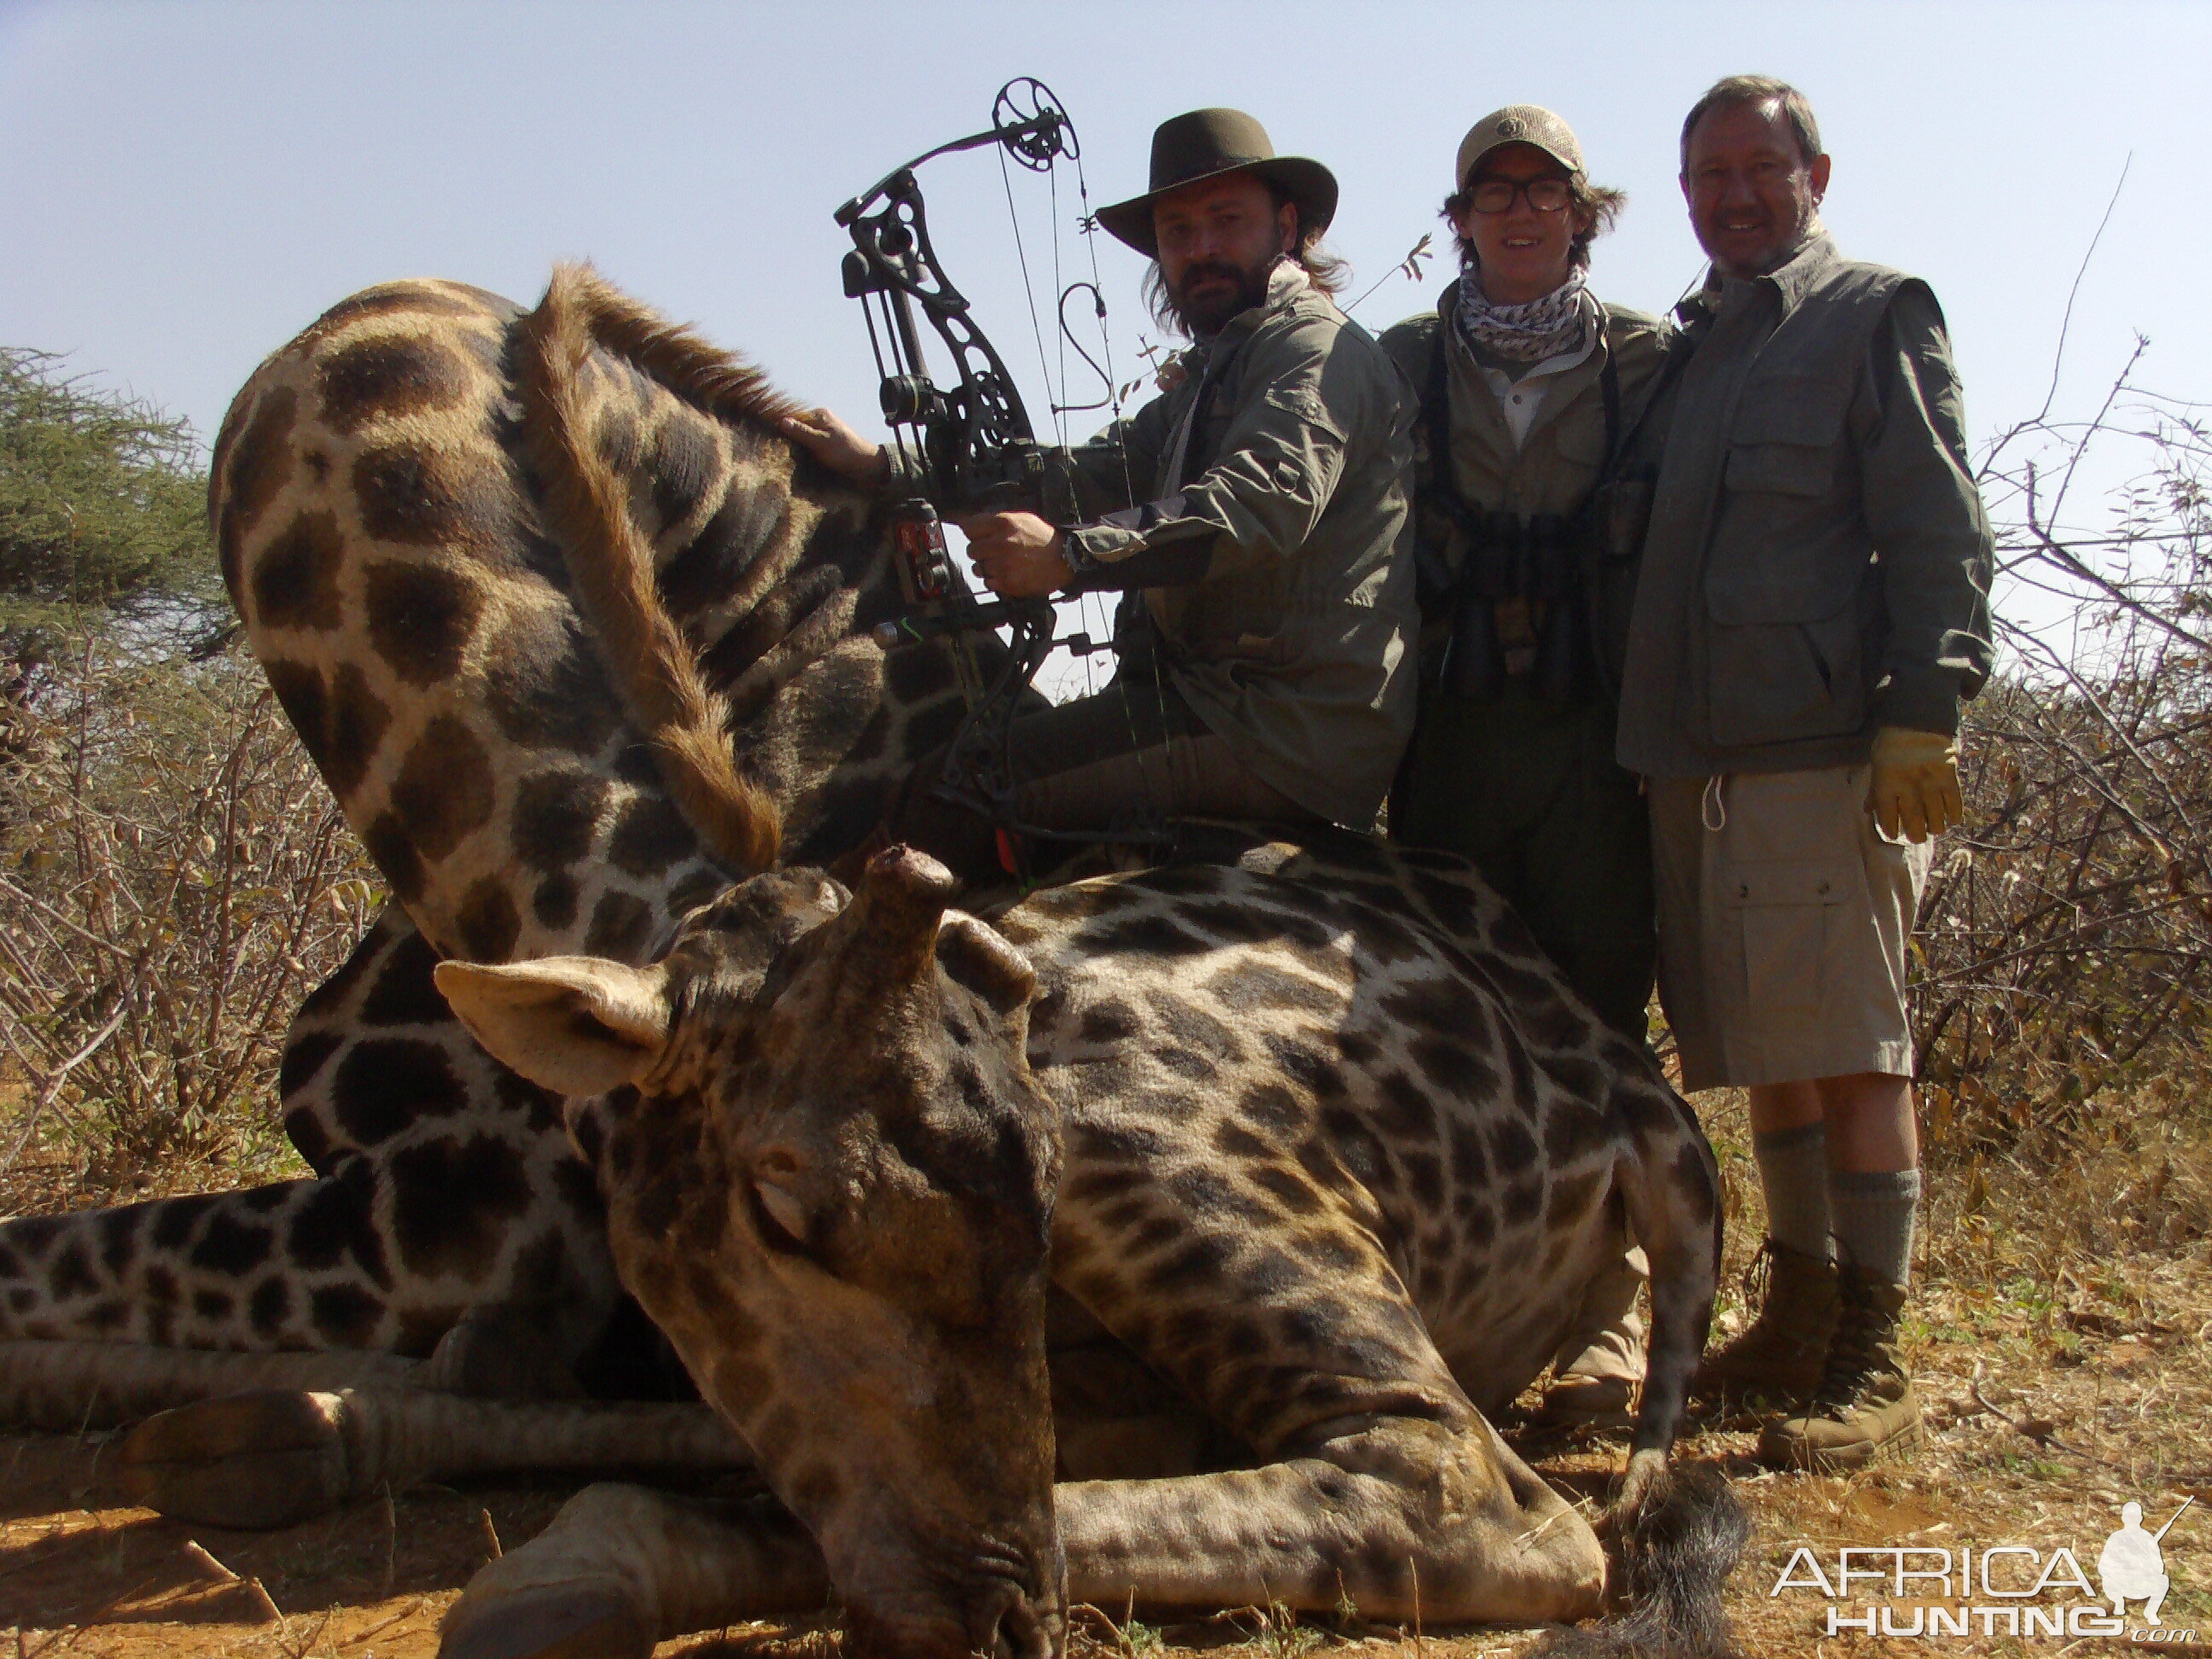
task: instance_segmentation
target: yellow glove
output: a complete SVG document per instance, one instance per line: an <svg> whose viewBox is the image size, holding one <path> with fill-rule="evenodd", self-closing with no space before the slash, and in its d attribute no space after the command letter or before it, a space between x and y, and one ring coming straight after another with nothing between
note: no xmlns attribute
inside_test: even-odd
<svg viewBox="0 0 2212 1659"><path fill-rule="evenodd" d="M1899 726L1882 726L1877 732L1871 754L1872 775L1866 805L1884 836L1894 840L1901 835L1916 845L1964 821L1956 738L1949 735Z"/></svg>

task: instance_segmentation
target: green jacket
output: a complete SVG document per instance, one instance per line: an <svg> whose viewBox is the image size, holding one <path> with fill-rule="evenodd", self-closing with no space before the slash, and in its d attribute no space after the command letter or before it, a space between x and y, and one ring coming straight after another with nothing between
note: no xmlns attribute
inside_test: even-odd
<svg viewBox="0 0 2212 1659"><path fill-rule="evenodd" d="M1415 689L1410 653L1419 619L1406 541L1412 411L1398 375L1374 342L1288 262L1277 267L1265 299L1185 356L1186 378L1124 423L1073 453L1078 507L1090 520L1066 532L1079 588L1141 588L1141 604L1125 599L1117 631L1127 672L1145 672L1148 652L1199 718L1263 780L1321 817L1362 829L1372 823L1412 729Z"/></svg>
<svg viewBox="0 0 2212 1659"><path fill-rule="evenodd" d="M1583 503L1605 459L1608 428L1601 381L1608 360L1615 367L1622 427L1636 420L1664 361L1669 331L1658 318L1606 304L1604 334L1581 363L1543 379L1541 399L1522 443L1516 448L1499 398L1450 320L1459 294L1455 282L1448 287L1436 310L1411 317L1384 331L1380 343L1419 396L1429 386L1439 331L1445 343L1447 399L1454 474L1462 501L1477 511L1507 510L1525 519L1538 514L1571 514ZM1465 559L1465 534L1423 489L1417 495L1417 538L1426 585L1437 588L1455 580ZM1424 620L1421 648L1424 686L1433 684L1451 623L1448 607ZM1432 465L1427 422L1416 423L1417 477L1425 485Z"/></svg>
<svg viewBox="0 0 2212 1659"><path fill-rule="evenodd" d="M1880 725L1954 732L1961 701L1976 694L1990 669L1992 538L1968 463L1960 391L1940 310L1925 283L1879 266L1844 259L1822 234L1777 271L1760 278L1711 282L1681 308L1696 347L1680 380L1644 547L1623 685L1618 753L1625 766L1650 775L1687 777L1862 763Z"/></svg>

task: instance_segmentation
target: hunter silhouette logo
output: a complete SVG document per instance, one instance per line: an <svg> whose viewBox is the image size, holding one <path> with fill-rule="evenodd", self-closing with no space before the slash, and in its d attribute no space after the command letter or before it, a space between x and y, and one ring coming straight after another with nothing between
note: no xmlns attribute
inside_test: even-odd
<svg viewBox="0 0 2212 1659"><path fill-rule="evenodd" d="M2192 1494L2156 1534L2145 1533L2142 1526L2142 1505L2131 1501L2122 1507L2122 1527L2110 1535L2099 1556L2098 1571L2102 1589L2115 1616L2122 1615L2126 1601L2144 1600L2143 1624L2156 1627L2160 1609L2170 1587L2170 1578L2165 1571L2160 1542L2183 1512L2195 1502Z"/></svg>
<svg viewBox="0 0 2212 1659"><path fill-rule="evenodd" d="M1931 1639L1991 1637L2073 1638L2124 1636L2129 1641L2183 1644L2197 1642L2197 1630L2160 1627L2159 1617L2172 1583L2160 1546L2195 1498L2191 1495L2154 1533L2143 1528L2142 1504L2130 1501L2121 1508L2121 1526L2107 1537L2095 1561L2102 1601L2073 1549L2006 1542L1958 1548L1903 1546L1840 1547L1828 1564L1809 1546L1796 1546L1767 1594L1771 1600L1788 1591L1817 1590L1826 1601L1816 1629L1829 1638L1852 1632L1882 1637ZM2142 1601L2142 1626L2131 1628L2124 1615L2128 1603Z"/></svg>

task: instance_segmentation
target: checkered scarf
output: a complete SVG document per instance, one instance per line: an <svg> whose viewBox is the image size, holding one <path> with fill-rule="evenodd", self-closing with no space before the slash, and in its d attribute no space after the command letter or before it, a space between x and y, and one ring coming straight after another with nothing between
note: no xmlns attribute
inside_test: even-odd
<svg viewBox="0 0 2212 1659"><path fill-rule="evenodd" d="M1477 270L1468 268L1461 277L1454 318L1462 339L1469 347L1513 362L1533 363L1581 348L1595 308L1584 286L1584 271L1574 268L1561 285L1546 295L1522 304L1495 305L1484 294Z"/></svg>

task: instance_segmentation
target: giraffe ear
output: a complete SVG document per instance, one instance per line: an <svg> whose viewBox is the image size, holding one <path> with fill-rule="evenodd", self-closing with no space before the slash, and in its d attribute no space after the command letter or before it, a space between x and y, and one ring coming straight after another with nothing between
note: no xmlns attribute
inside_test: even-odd
<svg viewBox="0 0 2212 1659"><path fill-rule="evenodd" d="M441 962L434 970L435 983L463 1024L490 1054L525 1078L568 1097L594 1096L638 1079L659 1054L672 1018L665 967L638 969L592 957L557 957L507 965Z"/></svg>

